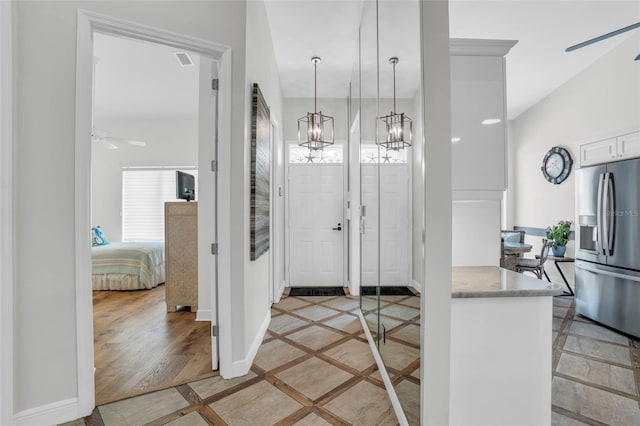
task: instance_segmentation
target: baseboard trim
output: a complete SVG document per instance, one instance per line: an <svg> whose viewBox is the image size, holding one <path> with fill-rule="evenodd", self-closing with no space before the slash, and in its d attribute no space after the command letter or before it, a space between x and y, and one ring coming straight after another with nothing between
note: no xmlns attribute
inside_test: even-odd
<svg viewBox="0 0 640 426"><path fill-rule="evenodd" d="M246 356L243 360L232 361L229 370L222 377L225 379L229 379L246 375L249 371L253 363L255 357L263 340L271 320L271 311L268 310L258 332L256 335Z"/></svg>
<svg viewBox="0 0 640 426"><path fill-rule="evenodd" d="M370 346L373 355L384 383L384 384L398 420L399 425L404 426L408 426L408 422L405 414L402 408L385 366L379 353L362 312L358 310L358 316Z"/></svg>
<svg viewBox="0 0 640 426"><path fill-rule="evenodd" d="M16 414L14 418L14 424L17 426L31 426L54 425L63 423L77 419L81 417L78 413L79 407L79 403L77 397L25 410Z"/></svg>
<svg viewBox="0 0 640 426"><path fill-rule="evenodd" d="M211 321L212 315L212 311L209 309L198 309L197 312L196 317L196 321Z"/></svg>
<svg viewBox="0 0 640 426"><path fill-rule="evenodd" d="M282 297L283 294L286 287L286 281L283 280L280 284L280 285L276 290L276 291L278 295L275 300L274 303L278 303Z"/></svg>
<svg viewBox="0 0 640 426"><path fill-rule="evenodd" d="M360 286L355 283L348 280L347 279L347 284L349 291L350 295L355 296L359 296L360 294Z"/></svg>
<svg viewBox="0 0 640 426"><path fill-rule="evenodd" d="M422 293L422 284L414 280L412 280L410 284L412 288L413 288L420 293Z"/></svg>

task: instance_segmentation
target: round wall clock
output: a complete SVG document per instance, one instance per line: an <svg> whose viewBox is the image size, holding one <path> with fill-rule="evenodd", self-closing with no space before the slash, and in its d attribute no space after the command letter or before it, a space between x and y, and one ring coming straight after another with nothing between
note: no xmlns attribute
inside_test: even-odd
<svg viewBox="0 0 640 426"><path fill-rule="evenodd" d="M570 153L564 148L557 146L550 149L543 158L541 169L544 176L547 181L554 184L560 184L569 176L573 162Z"/></svg>

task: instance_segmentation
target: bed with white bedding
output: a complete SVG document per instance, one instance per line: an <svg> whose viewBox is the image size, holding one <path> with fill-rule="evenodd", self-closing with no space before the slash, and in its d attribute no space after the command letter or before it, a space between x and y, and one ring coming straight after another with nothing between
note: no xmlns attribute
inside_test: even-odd
<svg viewBox="0 0 640 426"><path fill-rule="evenodd" d="M130 290L151 289L164 282L165 276L164 242L116 242L92 247L92 284L93 290Z"/></svg>

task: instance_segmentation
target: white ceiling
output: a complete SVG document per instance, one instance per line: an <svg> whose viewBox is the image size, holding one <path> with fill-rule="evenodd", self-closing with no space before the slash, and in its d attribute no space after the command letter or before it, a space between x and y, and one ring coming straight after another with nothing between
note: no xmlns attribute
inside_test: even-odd
<svg viewBox="0 0 640 426"><path fill-rule="evenodd" d="M574 0L522 1L450 0L450 36L456 38L483 38L519 40L507 57L507 102L509 119L515 118L629 37L636 37L640 51L640 30L633 31L570 53L563 50L571 45L640 21L640 1L578 1ZM265 0L284 97L313 97L313 65L310 61L312 56L320 56L322 61L318 66L318 97L343 97L347 95L357 50L358 33L364 4L366 13L372 14L364 21L371 22L375 5L372 1L344 0ZM187 117L195 115L197 111L197 56L193 56L196 66L187 68L179 66L171 48L105 36L97 34L95 40L96 69L95 106L95 119ZM391 97L391 67L388 63L389 56L397 56L401 59L397 66L397 97L412 97L419 81L418 0L380 0L378 5L380 42L380 94L384 97ZM362 29L365 40L374 40L373 25ZM375 56L375 45L365 41L366 58ZM368 73L364 79L376 79L375 73ZM365 68L370 69L373 64L362 62Z"/></svg>
<svg viewBox="0 0 640 426"><path fill-rule="evenodd" d="M636 37L638 41L638 53L640 53L640 30L615 37L569 53L564 51L567 47L640 21L640 1L577 1L573 0L539 1L464 1L452 0L450 4L450 36L457 38L483 38L519 40L506 57L507 71L507 102L509 119L515 118L552 92L629 37Z"/></svg>
<svg viewBox="0 0 640 426"><path fill-rule="evenodd" d="M507 57L507 94L508 118L513 119L576 75L628 37L638 37L640 50L640 30L613 38L570 53L563 52L566 47L640 21L640 1L579 1L571 0L521 1L450 0L450 37L455 38L477 38L519 40ZM357 13L362 4L358 1L288 0L265 0L285 98L313 96L313 76L309 58L314 55L326 56L318 75L318 96L339 97L346 95L355 50L358 24ZM384 75L387 58L385 51L400 55L397 82L399 97L411 96L417 84L418 60L418 1L381 0L378 5L380 37L381 94L390 91L390 74ZM365 9L373 3L366 1Z"/></svg>
<svg viewBox="0 0 640 426"><path fill-rule="evenodd" d="M195 65L186 67L181 66L174 54L177 50L165 46L99 34L94 34L95 92L94 118L96 122L125 118L130 119L175 119L196 118L198 109L198 91L199 59L198 55L190 55Z"/></svg>

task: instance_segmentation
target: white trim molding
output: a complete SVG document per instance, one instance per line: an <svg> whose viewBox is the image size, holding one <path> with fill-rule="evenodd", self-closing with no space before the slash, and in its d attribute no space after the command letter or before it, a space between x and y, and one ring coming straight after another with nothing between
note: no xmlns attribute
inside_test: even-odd
<svg viewBox="0 0 640 426"><path fill-rule="evenodd" d="M408 421L399 400L380 354L371 334L367 323L361 311L357 312L359 318L374 358L378 367L379 372L384 384L393 407L399 424L402 426L408 425Z"/></svg>
<svg viewBox="0 0 640 426"><path fill-rule="evenodd" d="M78 413L78 398L72 398L26 410L16 414L14 421L16 426L39 426L49 424L57 424L81 417Z"/></svg>
<svg viewBox="0 0 640 426"><path fill-rule="evenodd" d="M90 139L92 119L93 34L97 32L160 44L200 54L218 61L220 69L219 101L218 190L217 216L218 220L218 242L221 253L218 257L218 292L221 302L218 316L221 375L230 368L231 352L231 314L229 304L231 292L230 267L230 167L232 56L231 47L180 34L79 9L77 17L76 101L75 164L75 213L76 309L78 400L77 414L64 420L90 415L95 405L92 304L91 287L85 284L91 279L91 257L88 233L90 229L90 208L91 146ZM216 293L216 287L212 284L212 298Z"/></svg>
<svg viewBox="0 0 640 426"><path fill-rule="evenodd" d="M412 280L410 284L412 288L413 288L420 293L422 293L422 284L419 282L415 280Z"/></svg>
<svg viewBox="0 0 640 426"><path fill-rule="evenodd" d="M518 41L516 40L496 40L474 39L458 39L454 38L450 40L450 54L453 56L505 56Z"/></svg>
<svg viewBox="0 0 640 426"><path fill-rule="evenodd" d="M246 375L249 371L251 366L263 340L271 320L271 311L268 310L254 339L245 358L241 360L233 361L225 373L219 372L224 379L229 379Z"/></svg>
<svg viewBox="0 0 640 426"><path fill-rule="evenodd" d="M198 309L196 315L196 321L211 321L212 315L212 311L209 309Z"/></svg>
<svg viewBox="0 0 640 426"><path fill-rule="evenodd" d="M0 1L0 424L5 425L13 424L13 316L14 260L13 256L15 239L13 221L14 215L13 194L14 137L13 94L13 72L12 23L12 2Z"/></svg>

